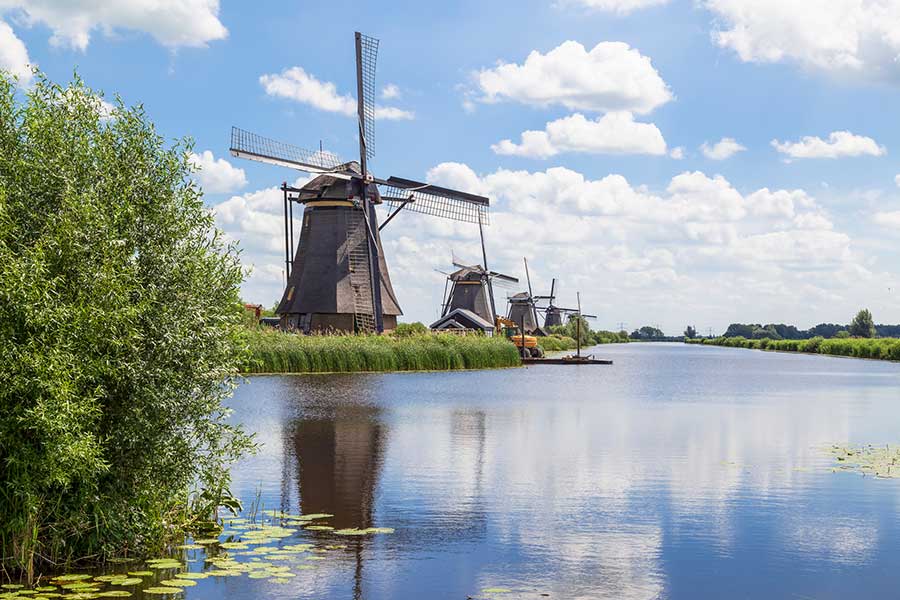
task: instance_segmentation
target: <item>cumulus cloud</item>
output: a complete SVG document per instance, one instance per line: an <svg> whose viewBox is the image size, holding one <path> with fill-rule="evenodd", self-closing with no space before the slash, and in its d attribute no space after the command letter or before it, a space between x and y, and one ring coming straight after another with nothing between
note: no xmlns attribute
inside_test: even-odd
<svg viewBox="0 0 900 600"><path fill-rule="evenodd" d="M31 61L28 54L26 46L15 34L11 27L5 21L0 21L0 69L7 71L18 77L21 84L26 85L32 80L32 74L30 68Z"/></svg>
<svg viewBox="0 0 900 600"><path fill-rule="evenodd" d="M342 114L346 116L357 116L357 101L353 96L339 94L334 83L321 81L313 75L308 73L302 67L296 66L288 68L277 74L264 74L258 79L267 95L288 99L309 105L320 110ZM376 118L387 120L409 120L415 118L412 112L393 107L380 107L376 108Z"/></svg>
<svg viewBox="0 0 900 600"><path fill-rule="evenodd" d="M496 154L522 156L536 158L547 158L565 152L576 152L596 154L640 154L665 155L667 150L666 143L660 131L654 124L635 122L632 114L628 112L609 113L598 119L591 120L578 113L547 123L545 131L524 131L521 136L521 142L517 144L507 139L491 146Z"/></svg>
<svg viewBox="0 0 900 600"><path fill-rule="evenodd" d="M396 99L401 97L401 93L400 89L397 85L393 84L388 84L384 86L381 92L381 97L386 100L391 99Z"/></svg>
<svg viewBox="0 0 900 600"><path fill-rule="evenodd" d="M674 98L668 86L653 66L649 58L622 42L601 42L589 51L579 42L567 41L545 54L533 50L522 64L502 63L491 69L485 69L475 74L482 102L514 101L537 106L561 105L572 110L600 112L623 111L646 114Z"/></svg>
<svg viewBox="0 0 900 600"><path fill-rule="evenodd" d="M617 13L621 15L625 15L637 10L667 4L670 0L568 0L565 4L576 4L587 8Z"/></svg>
<svg viewBox="0 0 900 600"><path fill-rule="evenodd" d="M218 18L219 0L131 0L124 2L112 0L0 0L0 11L14 10L27 26L45 25L53 32L50 41L53 46L67 47L83 51L88 47L92 32L98 30L109 33L119 29L146 32L166 47L202 47L213 41L227 38L228 31Z"/></svg>
<svg viewBox="0 0 900 600"><path fill-rule="evenodd" d="M877 224L883 227L900 229L900 211L885 211L881 212L876 212L873 216L873 221Z"/></svg>
<svg viewBox="0 0 900 600"><path fill-rule="evenodd" d="M206 192L215 193L231 193L243 188L247 183L247 179L243 169L235 167L229 162L222 158L216 159L211 151L207 150L199 154L193 153L190 158L196 169L195 177Z"/></svg>
<svg viewBox="0 0 900 600"><path fill-rule="evenodd" d="M679 146L674 148L670 151L670 157L675 160L683 160L685 157L685 151L684 147Z"/></svg>
<svg viewBox="0 0 900 600"><path fill-rule="evenodd" d="M727 159L738 153L747 149L733 138L724 137L718 142L711 145L705 141L700 148L704 156L710 159L719 161Z"/></svg>
<svg viewBox="0 0 900 600"><path fill-rule="evenodd" d="M812 136L805 136L798 142L781 142L776 139L771 142L772 146L779 152L795 159L810 158L828 158L853 157L865 155L880 156L886 154L887 150L870 137L856 135L848 131L837 131L830 134L828 140Z"/></svg>
<svg viewBox="0 0 900 600"><path fill-rule="evenodd" d="M733 50L741 60L749 62L794 62L807 67L833 72L851 72L871 76L895 76L900 72L896 58L900 53L900 5L894 0L778 0L706 0L702 3L717 16L719 27L713 34L713 39L719 46Z"/></svg>

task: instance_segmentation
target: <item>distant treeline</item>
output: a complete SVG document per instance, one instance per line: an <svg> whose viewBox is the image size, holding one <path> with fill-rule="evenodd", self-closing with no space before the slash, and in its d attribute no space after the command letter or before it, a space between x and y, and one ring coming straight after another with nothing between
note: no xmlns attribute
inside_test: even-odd
<svg viewBox="0 0 900 600"><path fill-rule="evenodd" d="M750 324L732 323L721 337L728 338L764 339L777 340L805 340L820 337L827 339L849 335L850 325L826 323L819 324L809 329L801 330L792 325L780 324ZM875 328L877 337L888 338L900 338L900 325L875 324Z"/></svg>
<svg viewBox="0 0 900 600"><path fill-rule="evenodd" d="M743 337L719 338L686 339L685 343L786 352L796 352L849 357L896 361L900 360L900 339L884 338L873 339L869 338L839 338L825 339L822 335L811 338L791 340L747 339Z"/></svg>

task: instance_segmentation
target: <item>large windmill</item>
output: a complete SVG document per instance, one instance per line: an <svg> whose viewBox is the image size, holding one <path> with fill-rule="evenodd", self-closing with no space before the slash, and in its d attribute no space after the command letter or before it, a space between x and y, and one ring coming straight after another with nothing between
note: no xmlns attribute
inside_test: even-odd
<svg viewBox="0 0 900 600"><path fill-rule="evenodd" d="M477 224L487 224L489 217L488 198L394 176L384 179L373 177L366 161L374 156L375 72L379 41L356 32L355 36L359 148L359 161L345 162L330 152L308 150L267 138L233 127L230 151L233 156L290 168L316 175L314 179L299 189L283 184L284 203L286 288L277 310L282 327L304 331L329 331L381 332L395 328L397 316L402 314L390 281L379 233L404 207L409 211ZM304 204L299 243L294 250L293 203ZM375 207L380 203L387 203L392 211L379 227Z"/></svg>

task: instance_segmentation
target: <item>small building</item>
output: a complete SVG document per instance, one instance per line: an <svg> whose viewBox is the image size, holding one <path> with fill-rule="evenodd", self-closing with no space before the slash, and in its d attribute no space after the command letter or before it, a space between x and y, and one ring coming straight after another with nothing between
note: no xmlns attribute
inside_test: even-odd
<svg viewBox="0 0 900 600"><path fill-rule="evenodd" d="M441 332L450 332L479 331L483 333L487 336L492 337L496 326L472 311L464 308L457 308L450 311L435 322L430 325L430 330Z"/></svg>

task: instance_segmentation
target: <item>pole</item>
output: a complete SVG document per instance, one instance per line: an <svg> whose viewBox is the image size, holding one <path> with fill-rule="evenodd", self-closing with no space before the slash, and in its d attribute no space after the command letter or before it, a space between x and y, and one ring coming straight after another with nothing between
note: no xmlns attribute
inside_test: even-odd
<svg viewBox="0 0 900 600"><path fill-rule="evenodd" d="M293 202L290 198L288 199L289 215L290 244L290 249L289 254L292 259L296 248L294 240L294 230L293 207Z"/></svg>
<svg viewBox="0 0 900 600"><path fill-rule="evenodd" d="M577 332L576 336L577 350L577 355L580 359L580 342L581 320L581 313L580 292L577 292L578 309L577 316L577 326L576 324Z"/></svg>
<svg viewBox="0 0 900 600"><path fill-rule="evenodd" d="M496 311L491 279L489 273L489 268L487 262L486 250L483 231L483 227L480 209L478 210L478 221L481 245L483 257L483 264L485 275L487 279L487 285L492 313L493 321L496 321Z"/></svg>
<svg viewBox="0 0 900 600"><path fill-rule="evenodd" d="M287 279L289 282L290 278L290 268L291 268L289 252L288 223L288 204L289 202L286 182L282 184L284 207L284 217L285 239L285 260Z"/></svg>

